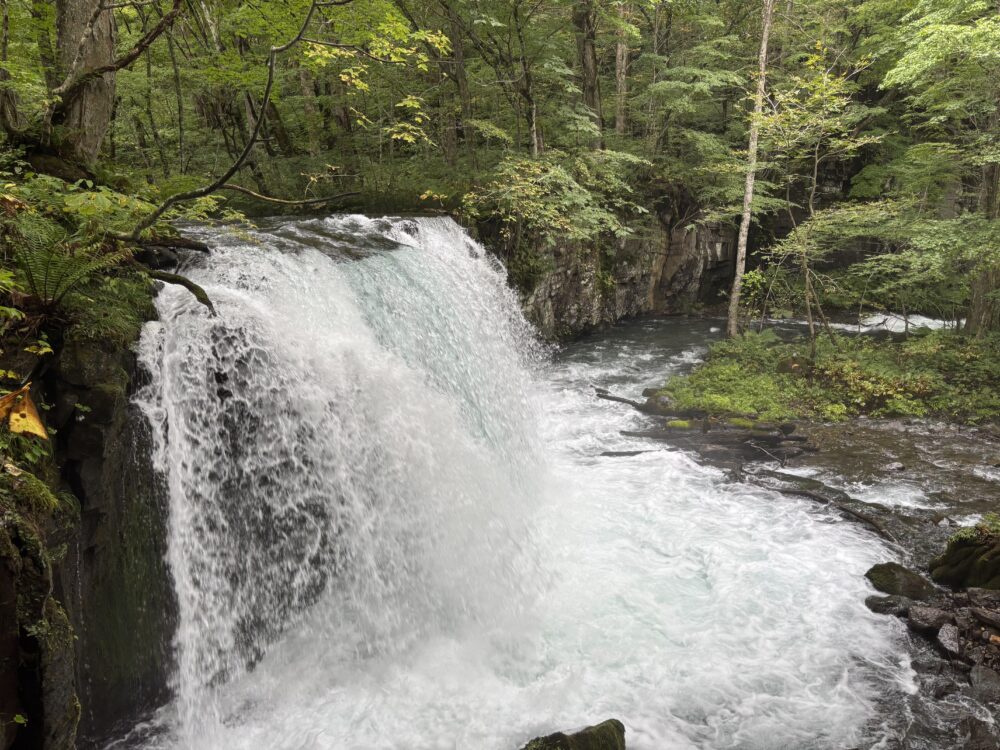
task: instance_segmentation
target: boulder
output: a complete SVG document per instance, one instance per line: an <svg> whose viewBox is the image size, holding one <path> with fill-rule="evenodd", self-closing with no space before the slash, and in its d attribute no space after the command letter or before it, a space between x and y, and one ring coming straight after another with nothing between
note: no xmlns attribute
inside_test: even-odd
<svg viewBox="0 0 1000 750"><path fill-rule="evenodd" d="M933 607L916 605L910 608L908 616L908 623L910 628L916 631L929 634L935 634L944 626L952 622L952 616L950 612Z"/></svg>
<svg viewBox="0 0 1000 750"><path fill-rule="evenodd" d="M945 624L939 629L936 640L937 644L942 651L952 658L958 658L961 654L961 650L958 627L952 624Z"/></svg>
<svg viewBox="0 0 1000 750"><path fill-rule="evenodd" d="M975 529L964 529L956 534L949 543L945 552L930 563L931 578L936 582L957 589L971 587L995 590L1000 589L1000 538L977 528Z"/></svg>
<svg viewBox="0 0 1000 750"><path fill-rule="evenodd" d="M1000 675L994 670L981 665L974 665L970 673L970 680L974 696L979 700L985 703L993 703L1000 702Z"/></svg>
<svg viewBox="0 0 1000 750"><path fill-rule="evenodd" d="M895 562L879 563L869 569L865 575L876 589L886 594L902 596L911 599L922 601L926 600L935 594L935 587L920 575Z"/></svg>
<svg viewBox="0 0 1000 750"><path fill-rule="evenodd" d="M623 723L615 719L609 719L599 724L591 726L571 734L557 733L544 737L534 738L521 750L625 750L625 729Z"/></svg>

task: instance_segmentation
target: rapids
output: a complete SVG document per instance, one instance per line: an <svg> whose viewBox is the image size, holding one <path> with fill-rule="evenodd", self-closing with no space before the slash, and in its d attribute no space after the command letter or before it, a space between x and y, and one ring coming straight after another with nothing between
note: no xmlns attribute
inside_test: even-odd
<svg viewBox="0 0 1000 750"><path fill-rule="evenodd" d="M638 322L552 352L538 345L497 265L450 219L378 219L350 216L278 222L250 234L193 229L213 245L213 253L185 270L213 298L219 314L213 318L182 289L166 288L157 300L161 321L146 325L139 355L151 378L137 398L155 431L155 461L171 492L169 556L180 607L172 682L175 699L115 747L250 750L515 750L533 736L617 717L626 724L629 749L871 747L884 735L880 701L915 690L901 624L866 610L864 570L890 555L873 537L816 506L730 482L723 473L669 450L606 458L600 453L650 448L618 432L640 425L641 415L592 397L594 385L632 396L697 360L712 334L708 322Z"/></svg>

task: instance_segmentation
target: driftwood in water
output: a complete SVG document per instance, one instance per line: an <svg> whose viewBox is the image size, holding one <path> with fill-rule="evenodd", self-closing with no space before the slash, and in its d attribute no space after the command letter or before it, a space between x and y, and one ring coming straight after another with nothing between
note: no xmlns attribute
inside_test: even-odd
<svg viewBox="0 0 1000 750"><path fill-rule="evenodd" d="M623 403L637 409L641 409L643 405L639 402L622 397L616 396L603 389L595 389L595 394L598 399L621 403Z"/></svg>
<svg viewBox="0 0 1000 750"><path fill-rule="evenodd" d="M860 503L841 490L830 487L824 483L814 479L766 469L758 469L751 472L741 472L740 478L761 487L793 496L802 497L833 506L843 513L867 525L888 541L896 542L895 538L881 522L873 516L850 506Z"/></svg>

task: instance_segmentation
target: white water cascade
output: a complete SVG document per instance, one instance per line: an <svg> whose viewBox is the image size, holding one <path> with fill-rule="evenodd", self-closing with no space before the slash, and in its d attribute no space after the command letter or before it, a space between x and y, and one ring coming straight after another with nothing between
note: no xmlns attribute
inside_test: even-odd
<svg viewBox="0 0 1000 750"><path fill-rule="evenodd" d="M591 384L632 391L655 384L697 354L708 329L678 329L672 353L605 336L553 357L537 346L499 270L451 219L332 218L279 223L248 235L206 231L213 254L186 272L214 299L216 318L180 288L165 288L158 300L161 322L147 324L140 356L152 377L138 397L154 428L156 463L171 491L169 555L179 602L173 702L116 746L205 750L515 750L532 737L616 717L626 724L629 750L704 748L836 748L875 745L882 734L880 700L913 689L897 623L866 611L863 571L886 554L870 536L813 506L728 482L724 475L671 450L607 458L600 453L651 447L618 434L642 417L592 397Z"/></svg>

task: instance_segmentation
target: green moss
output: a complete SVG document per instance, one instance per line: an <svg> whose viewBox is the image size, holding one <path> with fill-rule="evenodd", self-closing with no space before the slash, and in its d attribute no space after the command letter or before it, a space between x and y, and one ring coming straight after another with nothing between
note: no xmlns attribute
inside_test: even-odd
<svg viewBox="0 0 1000 750"><path fill-rule="evenodd" d="M691 421L687 420L671 420L666 423L666 427L672 429L692 429L693 425Z"/></svg>
<svg viewBox="0 0 1000 750"><path fill-rule="evenodd" d="M950 537L948 545L950 549L963 543L970 542L978 544L987 544L994 540L1000 540L1000 516L996 513L987 513L980 522L973 526L962 528Z"/></svg>
<svg viewBox="0 0 1000 750"><path fill-rule="evenodd" d="M817 357L810 362L807 341L784 342L768 331L721 342L713 347L706 361L688 375L671 379L662 390L678 410L698 411L721 417L773 421L800 419L841 420L860 414L889 417L937 417L971 423L1000 419L1000 336L971 339L952 332L935 332L914 336L901 343L875 341L868 337L822 337L817 343Z"/></svg>
<svg viewBox="0 0 1000 750"><path fill-rule="evenodd" d="M734 417L727 420L727 424L730 426L742 429L753 429L755 422L752 420L738 417Z"/></svg>
<svg viewBox="0 0 1000 750"><path fill-rule="evenodd" d="M934 581L957 589L975 586L1000 590L1000 517L996 514L987 514L981 522L972 527L962 529L951 537L944 553L930 563L931 576Z"/></svg>

